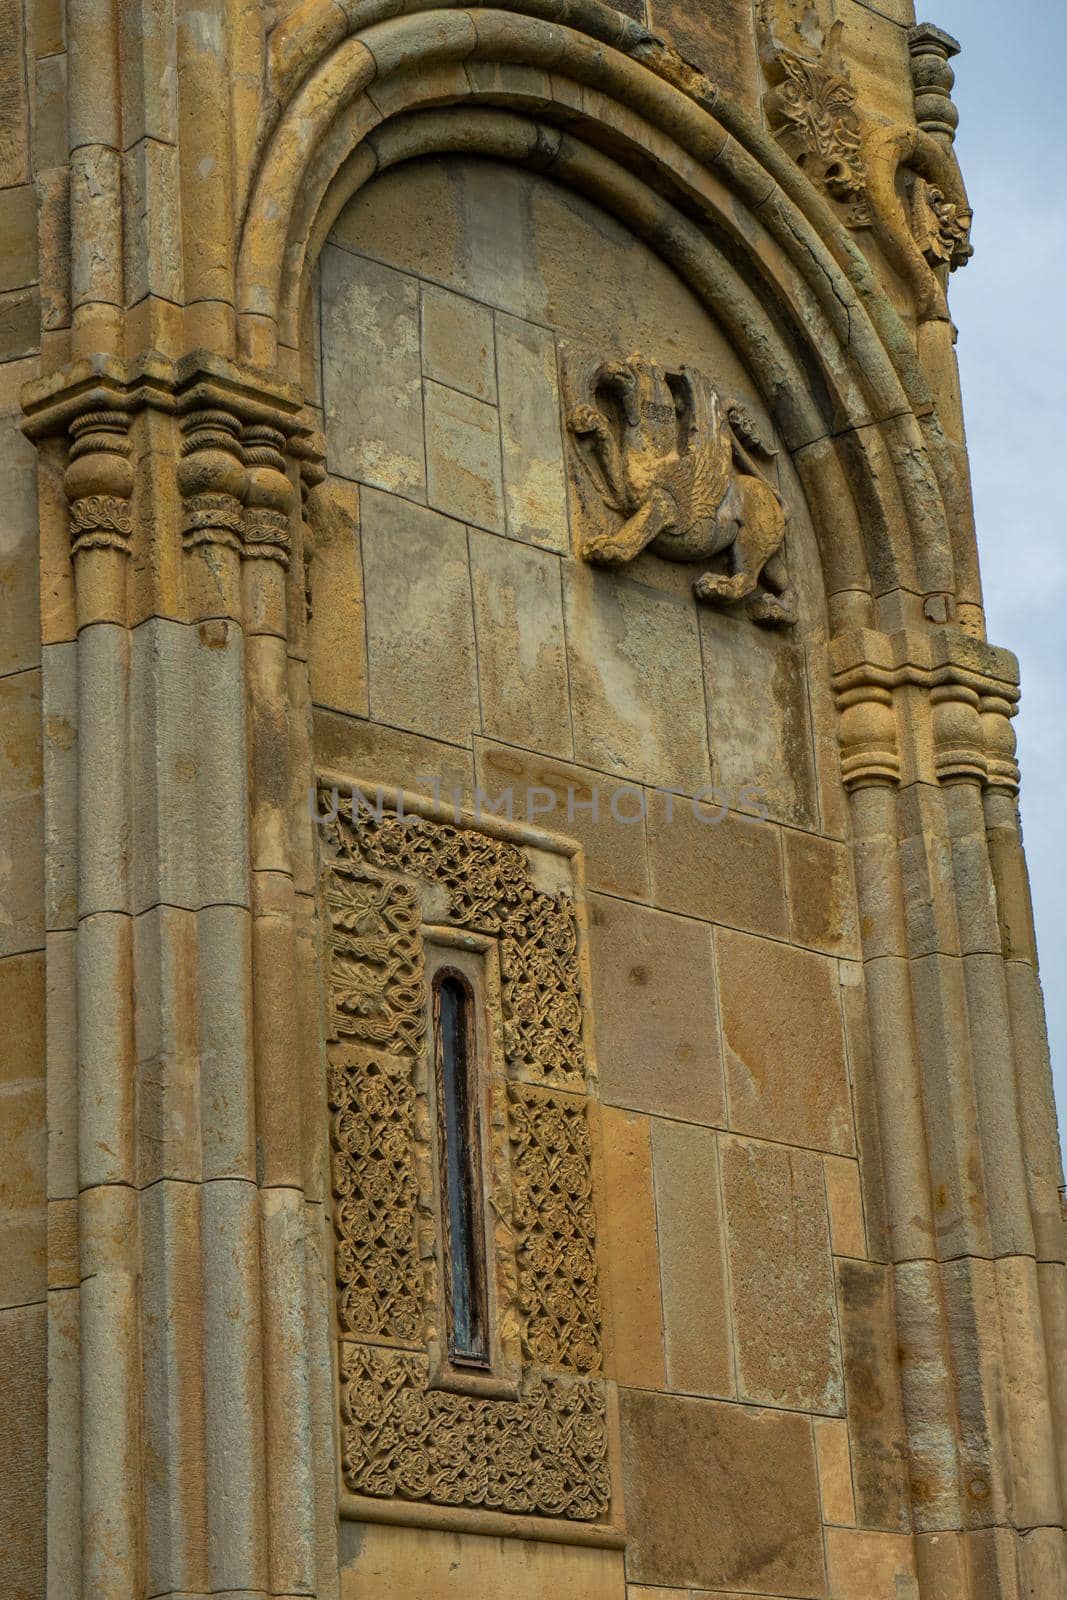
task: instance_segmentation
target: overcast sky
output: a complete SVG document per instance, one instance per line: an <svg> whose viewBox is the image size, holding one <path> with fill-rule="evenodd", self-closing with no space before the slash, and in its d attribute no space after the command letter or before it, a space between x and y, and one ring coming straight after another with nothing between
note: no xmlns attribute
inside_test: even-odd
<svg viewBox="0 0 1067 1600"><path fill-rule="evenodd" d="M1067 782L1063 710L1067 697L1067 238L1064 60L1067 56L1067 4L1052 0L936 0L919 18L937 23L961 41L954 95L961 116L956 145L974 213L974 259L951 279L951 308L960 333L958 345L975 499L989 638L1020 656L1023 706L1016 721L1022 774L1022 815L1033 893L1062 1137L1067 1131Z"/></svg>

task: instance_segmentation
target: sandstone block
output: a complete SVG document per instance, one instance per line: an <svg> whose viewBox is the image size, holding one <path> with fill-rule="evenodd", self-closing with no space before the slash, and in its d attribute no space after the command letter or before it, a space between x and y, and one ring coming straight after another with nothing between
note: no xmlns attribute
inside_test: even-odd
<svg viewBox="0 0 1067 1600"><path fill-rule="evenodd" d="M318 765L358 779L404 789L429 798L433 795L433 780L438 779L443 802L471 807L474 797L474 768L470 752L444 742L367 721L323 710L315 710L313 720L315 757Z"/></svg>
<svg viewBox="0 0 1067 1600"><path fill-rule="evenodd" d="M885 1260L889 1253L886 1190L878 1112L879 1083L876 1077L865 987L870 968L859 963L840 962L841 996L854 1098L854 1112L860 1164L859 1174L862 1192L863 1220L866 1239L866 1252L872 1259ZM879 1071L889 1069L880 1061Z"/></svg>
<svg viewBox="0 0 1067 1600"><path fill-rule="evenodd" d="M833 1251L835 1255L862 1258L866 1255L865 1228L858 1161L843 1157L824 1156L824 1167Z"/></svg>
<svg viewBox="0 0 1067 1600"><path fill-rule="evenodd" d="M0 1090L0 1263L0 1306L19 1305L44 1298L46 1288L47 1221L45 1207L46 1155L47 1146L44 1081L39 1079L6 1084Z"/></svg>
<svg viewBox="0 0 1067 1600"><path fill-rule="evenodd" d="M327 246L321 257L323 380L329 467L334 472L423 502L426 498L423 408L419 336L418 286L413 279L347 251Z"/></svg>
<svg viewBox="0 0 1067 1600"><path fill-rule="evenodd" d="M898 14L907 0L878 0L877 5L869 5L866 0L843 0L835 12L845 22L845 35L850 74L858 92L858 102L861 107L870 107L879 118L889 123L904 123L914 119L914 104L906 26L900 26L906 19Z"/></svg>
<svg viewBox="0 0 1067 1600"><path fill-rule="evenodd" d="M65 9L59 0L39 0L31 20L31 30L28 42L30 52L37 57L48 56L64 50L66 42Z"/></svg>
<svg viewBox="0 0 1067 1600"><path fill-rule="evenodd" d="M913 1545L910 1536L834 1528L826 1530L827 1557L833 1600L919 1600L919 1590L915 1574Z"/></svg>
<svg viewBox="0 0 1067 1600"><path fill-rule="evenodd" d="M787 892L789 897L791 934L794 942L841 956L859 956L856 904L848 846L807 833L784 828L783 839Z"/></svg>
<svg viewBox="0 0 1067 1600"><path fill-rule="evenodd" d="M649 1119L606 1106L601 1108L606 1238L610 1270L611 1308L611 1350L608 1371L616 1381L645 1388L663 1388L665 1381L664 1348Z"/></svg>
<svg viewBox="0 0 1067 1600"><path fill-rule="evenodd" d="M845 1420L816 1416L813 1420L823 1519L824 1523L850 1526L855 1524L855 1510L852 1482L848 1426Z"/></svg>
<svg viewBox="0 0 1067 1600"><path fill-rule="evenodd" d="M26 357L40 348L40 297L37 288L20 288L0 295L0 361L6 362Z"/></svg>
<svg viewBox="0 0 1067 1600"><path fill-rule="evenodd" d="M312 702L356 715L368 714L368 677L358 488L342 479L331 477L318 486L308 502L314 543L311 571L312 611L308 628L308 666Z"/></svg>
<svg viewBox="0 0 1067 1600"><path fill-rule="evenodd" d="M0 417L0 675L37 665L40 654L40 623L38 589L38 520L35 449L21 433L15 417Z"/></svg>
<svg viewBox="0 0 1067 1600"><path fill-rule="evenodd" d="M0 958L0 1017L4 1018L2 1042L0 1046L0 1089L12 1084L44 1078L45 1040L44 994L45 976L43 951Z"/></svg>
<svg viewBox="0 0 1067 1600"><path fill-rule="evenodd" d="M0 957L41 948L44 941L43 893L44 881L40 730L40 672L33 670L0 679L0 724L6 732L0 754Z"/></svg>
<svg viewBox="0 0 1067 1600"><path fill-rule="evenodd" d="M472 528L469 538L482 715L485 732L506 742L564 758L572 754L566 655L558 558Z"/></svg>
<svg viewBox="0 0 1067 1600"><path fill-rule="evenodd" d="M714 778L732 797L754 786L771 818L809 828L817 826L818 816L804 651L783 636L752 628L751 623L702 608L700 620Z"/></svg>
<svg viewBox="0 0 1067 1600"><path fill-rule="evenodd" d="M624 1475L629 1532L628 1571L640 1583L721 1589L730 1587L761 1595L826 1596L815 1458L809 1420L782 1411L758 1410L727 1402L623 1391L620 1396Z"/></svg>
<svg viewBox="0 0 1067 1600"><path fill-rule="evenodd" d="M341 1600L381 1600L393 1594L418 1596L418 1600L498 1600L506 1594L510 1600L612 1600L627 1600L622 1551L526 1541L435 1529L394 1527L365 1522L343 1521L340 1526Z"/></svg>
<svg viewBox="0 0 1067 1600"><path fill-rule="evenodd" d="M0 290L4 291L23 288L37 281L38 270L37 253L37 213L35 192L32 185L25 184L0 190Z"/></svg>
<svg viewBox="0 0 1067 1600"><path fill-rule="evenodd" d="M656 1117L652 1124L654 1177L661 1265L668 1387L677 1392L731 1397L734 1393L733 1353L724 1257L717 1143L713 1131Z"/></svg>
<svg viewBox="0 0 1067 1600"><path fill-rule="evenodd" d="M858 1524L864 1527L901 1532L909 1527L908 1476L900 1396L895 1323L889 1269L874 1264L847 1260L836 1263L843 1363L851 1443L854 1492Z"/></svg>
<svg viewBox="0 0 1067 1600"><path fill-rule="evenodd" d="M812 1152L725 1138L721 1147L724 1209L739 1387L742 1398L793 1408L832 1413L842 1411L844 1401L831 1255L820 1157Z"/></svg>
<svg viewBox="0 0 1067 1600"><path fill-rule="evenodd" d="M588 904L601 1096L607 1102L663 1116L723 1126L725 1103L717 1014L711 929L692 921L594 894Z"/></svg>
<svg viewBox="0 0 1067 1600"><path fill-rule="evenodd" d="M12 674L0 679L0 726L4 731L3 741L0 745L0 799L13 800L39 793L42 781L41 732L40 726L41 704L41 680L39 671L32 670Z"/></svg>
<svg viewBox="0 0 1067 1600"><path fill-rule="evenodd" d="M47 1192L50 1199L76 1196L78 1191L77 1137L78 1133L77 1030L76 984L77 980L77 934L73 929L47 934L47 1023L46 1042L48 1089L47 1100L48 1135Z"/></svg>
<svg viewBox="0 0 1067 1600"><path fill-rule="evenodd" d="M46 1422L46 1313L44 1303L0 1311L0 1457L5 1465L0 1477L0 1521L6 1533L0 1543L0 1591L11 1600L39 1600L45 1589Z"/></svg>
<svg viewBox="0 0 1067 1600"><path fill-rule="evenodd" d="M678 788L690 794L708 783L710 774L695 605L632 583L616 574L574 564L564 572L564 594L569 646L576 755L581 762L618 777Z"/></svg>
<svg viewBox="0 0 1067 1600"><path fill-rule="evenodd" d="M710 0L710 4L695 0L648 0L651 25L690 61L733 97L743 102L755 114L759 105L754 37L750 10L743 0Z"/></svg>
<svg viewBox="0 0 1067 1600"><path fill-rule="evenodd" d="M427 380L425 387L427 476L427 496L429 504L455 518L496 531L504 531L504 511L498 415L495 407L446 386Z"/></svg>
<svg viewBox="0 0 1067 1600"><path fill-rule="evenodd" d="M477 283L465 271L460 253L464 243L462 209L451 164L412 162L382 174L361 189L339 215L330 234L330 241L350 251L362 252L372 240L374 253L381 262L447 285L481 302L487 298Z"/></svg>
<svg viewBox="0 0 1067 1600"><path fill-rule="evenodd" d="M507 527L508 534L561 552L567 549L567 505L560 420L560 403L554 335L542 327L500 313L496 316L500 414Z"/></svg>
<svg viewBox="0 0 1067 1600"><path fill-rule="evenodd" d="M496 401L496 365L492 311L484 305L436 285L423 283L421 293L422 367L425 376L480 400L492 403Z"/></svg>
<svg viewBox="0 0 1067 1600"><path fill-rule="evenodd" d="M716 939L724 1049L731 1127L736 1131L846 1154L853 1153L852 1115L836 962L829 958L721 929Z"/></svg>
<svg viewBox="0 0 1067 1600"><path fill-rule="evenodd" d="M435 512L413 506L393 496L367 490L362 497L362 536L372 714L380 721L464 746L479 725L476 659L466 529Z"/></svg>
<svg viewBox="0 0 1067 1600"><path fill-rule="evenodd" d="M619 822L611 809L614 781L590 769L479 739L475 742L477 780L488 800L503 794L512 798L514 816L580 841L584 851L588 887L611 894L643 899L649 895L645 824L639 813L633 821ZM629 808L635 804L633 794L623 796Z"/></svg>
<svg viewBox="0 0 1067 1600"><path fill-rule="evenodd" d="M0 0L0 186L24 183L29 176L26 147L27 119L24 46L23 7L19 0Z"/></svg>
<svg viewBox="0 0 1067 1600"><path fill-rule="evenodd" d="M724 812L721 805L711 806L664 794L650 795L648 829L653 900L663 908L740 928L785 936L786 910L778 828Z"/></svg>

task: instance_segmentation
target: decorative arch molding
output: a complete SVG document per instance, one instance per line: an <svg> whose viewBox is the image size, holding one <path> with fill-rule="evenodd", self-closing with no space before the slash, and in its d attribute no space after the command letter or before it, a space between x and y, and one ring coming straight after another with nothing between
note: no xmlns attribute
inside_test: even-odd
<svg viewBox="0 0 1067 1600"><path fill-rule="evenodd" d="M965 477L942 430L931 388L903 324L861 253L806 177L717 88L642 28L597 1L487 9L438 4L405 16L393 0L343 6L315 2L298 10L276 34L272 49L272 93L237 249L239 355L250 364L296 377L301 300L321 244L343 206L371 178L412 157L464 151L524 165L581 191L623 221L674 267L734 340L790 450L816 515L827 596L838 597L836 625L869 625L873 597L895 591L914 596L911 617L955 615L972 632L982 628L972 521Z"/></svg>

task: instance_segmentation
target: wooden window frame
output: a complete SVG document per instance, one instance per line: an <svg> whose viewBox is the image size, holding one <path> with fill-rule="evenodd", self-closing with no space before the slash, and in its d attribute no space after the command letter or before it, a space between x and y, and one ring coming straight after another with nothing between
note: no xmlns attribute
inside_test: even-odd
<svg viewBox="0 0 1067 1600"><path fill-rule="evenodd" d="M480 1104L484 1065L480 1059L477 994L466 972L448 963L435 970L432 980L433 1045L444 1287L447 1361L452 1368L486 1374L493 1369L493 1334L486 1251L486 1230ZM468 1348L459 1343L456 1325L457 1287L454 1243L455 1209L465 1210L466 1236L460 1252L468 1291L472 1335ZM447 984L454 985L462 994L462 1058L449 1073L442 1015L442 992ZM449 1109L451 1100L455 1101L455 1140L451 1135Z"/></svg>

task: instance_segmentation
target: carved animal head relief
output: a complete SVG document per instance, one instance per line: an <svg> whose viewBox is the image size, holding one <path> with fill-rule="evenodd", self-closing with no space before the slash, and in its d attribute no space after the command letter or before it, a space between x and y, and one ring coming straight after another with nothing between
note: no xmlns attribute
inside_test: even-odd
<svg viewBox="0 0 1067 1600"><path fill-rule="evenodd" d="M706 571L693 582L697 598L710 603L745 602L751 618L764 624L789 625L796 620L795 594L789 585L783 546L787 516L779 491L767 480L755 457L770 461L774 454L747 411L739 403L728 404L706 378L687 367L672 371L636 353L625 361L604 361L591 376L588 398L572 407L567 420L585 474L604 507L614 515L613 525L584 539L582 559L603 566L624 566L647 548L670 561L697 562L725 555L731 572Z"/></svg>

